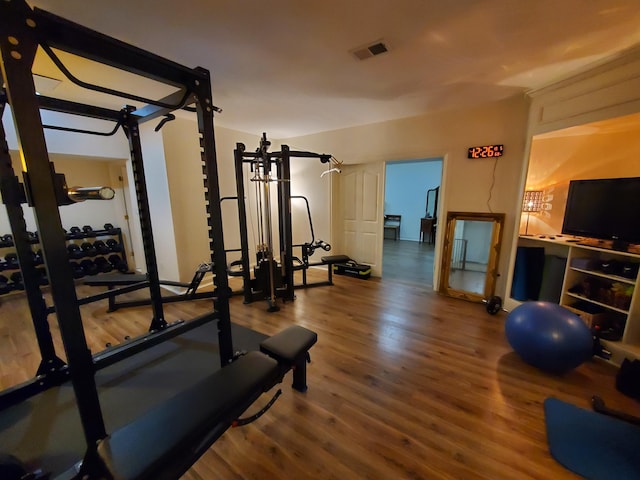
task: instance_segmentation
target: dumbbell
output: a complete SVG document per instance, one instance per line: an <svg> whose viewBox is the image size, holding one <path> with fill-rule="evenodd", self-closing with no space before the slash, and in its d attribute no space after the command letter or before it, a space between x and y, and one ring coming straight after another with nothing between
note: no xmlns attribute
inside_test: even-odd
<svg viewBox="0 0 640 480"><path fill-rule="evenodd" d="M71 267L72 271L73 278L75 279L79 279L84 277L85 275L84 269L82 267L78 262L74 261L70 261L69 263Z"/></svg>
<svg viewBox="0 0 640 480"><path fill-rule="evenodd" d="M83 257L84 253L81 249L79 245L72 243L68 245L67 244L67 249L69 258L74 259L79 259Z"/></svg>
<svg viewBox="0 0 640 480"><path fill-rule="evenodd" d="M27 236L29 243L38 243L38 241L39 241L37 232L35 232L27 231Z"/></svg>
<svg viewBox="0 0 640 480"><path fill-rule="evenodd" d="M493 296L486 300L482 300L486 307L486 311L491 315L495 315L503 310L503 302L501 297L497 296Z"/></svg>
<svg viewBox="0 0 640 480"><path fill-rule="evenodd" d="M32 251L31 250L31 255L33 264L34 266L39 264L43 262L38 263L38 256L36 252Z"/></svg>
<svg viewBox="0 0 640 480"><path fill-rule="evenodd" d="M24 290L24 285L21 272L19 271L18 271L11 273L10 278L13 284L13 288L17 290Z"/></svg>
<svg viewBox="0 0 640 480"><path fill-rule="evenodd" d="M103 257L99 257L94 260L94 262L98 269L101 273L107 273L112 271L114 267L113 266L106 258Z"/></svg>
<svg viewBox="0 0 640 480"><path fill-rule="evenodd" d="M106 245L104 241L100 240L96 240L93 244L96 250L99 255L105 255L110 253L111 252L110 248Z"/></svg>
<svg viewBox="0 0 640 480"><path fill-rule="evenodd" d="M13 288L12 284L9 283L9 279L5 276L4 275L0 275L0 295L5 294L11 292Z"/></svg>
<svg viewBox="0 0 640 480"><path fill-rule="evenodd" d="M15 269L19 268L19 266L18 257L16 253L12 252L7 254L6 254L5 258L6 266L7 269Z"/></svg>
<svg viewBox="0 0 640 480"><path fill-rule="evenodd" d="M0 248L12 247L14 245L13 240L13 238L11 234L7 234L0 236Z"/></svg>
<svg viewBox="0 0 640 480"><path fill-rule="evenodd" d="M43 286L49 285L48 275L45 266L41 266L36 268L36 271L39 275L39 284Z"/></svg>
<svg viewBox="0 0 640 480"><path fill-rule="evenodd" d="M109 223L105 223L104 226L104 230L108 231L107 232L112 234L116 232L117 229L115 228L113 224Z"/></svg>
<svg viewBox="0 0 640 480"><path fill-rule="evenodd" d="M120 252L123 250L122 246L117 240L113 239L107 239L106 244L112 252Z"/></svg>
<svg viewBox="0 0 640 480"><path fill-rule="evenodd" d="M68 233L69 238L75 238L73 239L82 238L84 237L82 230L77 226L72 226L69 231L69 235Z"/></svg>
<svg viewBox="0 0 640 480"><path fill-rule="evenodd" d="M99 272L98 266L91 260L89 259L85 259L80 262L80 266L81 266L86 276L87 275L97 275Z"/></svg>
<svg viewBox="0 0 640 480"><path fill-rule="evenodd" d="M86 237L95 237L96 235L93 229L90 225L85 225L81 228L84 233Z"/></svg>
<svg viewBox="0 0 640 480"><path fill-rule="evenodd" d="M128 267L126 263L127 262L124 262L120 256L116 254L113 254L108 257L109 264L110 262L113 267L113 268L123 273L125 273L128 271Z"/></svg>
<svg viewBox="0 0 640 480"><path fill-rule="evenodd" d="M43 254L41 249L39 249L35 252L34 253L34 264L37 265L42 265L44 262Z"/></svg>
<svg viewBox="0 0 640 480"><path fill-rule="evenodd" d="M88 257L95 257L98 253L94 245L90 242L83 242L80 247L83 253L83 256Z"/></svg>

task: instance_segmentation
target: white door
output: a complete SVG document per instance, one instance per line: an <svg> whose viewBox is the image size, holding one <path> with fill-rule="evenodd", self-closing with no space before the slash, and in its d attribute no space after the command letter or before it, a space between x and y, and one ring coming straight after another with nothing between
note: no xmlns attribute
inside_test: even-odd
<svg viewBox="0 0 640 480"><path fill-rule="evenodd" d="M357 262L370 265L374 276L381 276L382 260L382 245L381 236L382 232L383 180L383 163L373 164L344 165L339 176L338 200L333 204L337 207L335 212L336 226L342 234L338 236L340 252L345 254Z"/></svg>

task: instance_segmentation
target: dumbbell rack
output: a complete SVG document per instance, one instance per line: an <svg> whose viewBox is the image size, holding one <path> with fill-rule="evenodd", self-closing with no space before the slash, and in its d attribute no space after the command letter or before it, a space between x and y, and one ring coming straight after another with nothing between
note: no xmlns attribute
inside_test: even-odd
<svg viewBox="0 0 640 480"><path fill-rule="evenodd" d="M78 279L88 275L94 275L102 272L97 269L89 273L88 269L83 269L81 264L82 260L90 260L93 264L97 258L104 258L106 262L114 268L122 272L129 271L124 246L122 232L120 228L115 227L107 229L93 230L72 228L71 232L66 233L66 241L67 247L77 244L77 255L70 255L69 261L74 271L74 277ZM21 276L16 277L15 273L21 272L10 235L2 235L0 239L0 250L3 254L3 259L0 263L0 273L6 271L13 273L11 281L6 282L0 281L0 295L24 291ZM119 247L101 253L81 249L82 244L88 244L91 239L95 241L101 238L107 238L114 239ZM33 246L39 245L39 237L35 234L30 234L29 242L32 246L35 264L38 270L41 270L40 285L44 286L48 285L48 278L41 255ZM119 263L108 260L115 255L119 257ZM12 261L6 261L7 255Z"/></svg>

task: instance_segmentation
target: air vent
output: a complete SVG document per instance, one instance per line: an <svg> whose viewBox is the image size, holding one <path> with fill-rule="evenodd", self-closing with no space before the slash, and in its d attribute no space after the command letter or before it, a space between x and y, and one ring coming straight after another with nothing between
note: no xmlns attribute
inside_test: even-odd
<svg viewBox="0 0 640 480"><path fill-rule="evenodd" d="M362 60L375 56L382 54L389 51L388 45L379 39L378 41L368 45L354 49L350 51L357 59Z"/></svg>

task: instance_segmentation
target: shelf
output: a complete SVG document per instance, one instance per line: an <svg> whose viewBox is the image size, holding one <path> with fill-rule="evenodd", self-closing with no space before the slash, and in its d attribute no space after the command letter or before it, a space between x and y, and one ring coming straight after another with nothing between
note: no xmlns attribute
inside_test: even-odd
<svg viewBox="0 0 640 480"><path fill-rule="evenodd" d="M67 233L65 242L68 247L72 245L77 246L78 254L68 251L68 259L74 270L74 278L79 279L76 275L76 269L82 268L84 272L83 276L100 273L102 265L94 262L101 259L105 263L110 263L112 268L116 268L121 265L128 270L126 255L124 251L122 232L120 228L115 227L108 229L100 229L84 232ZM21 284L24 280L15 280L10 277L15 273L21 272L20 265L13 265L9 267L5 260L0 260L0 275L7 278L6 284L10 286L10 290L0 295L5 296L24 292L24 289L13 288L17 284ZM82 243L86 242L94 245L102 237L112 237L120 248L103 252L94 251L93 256L88 249L82 249ZM36 263L36 251L32 248L32 252L34 256L33 265L40 276L48 276L43 261ZM0 246L0 255L4 255L5 259L8 254L5 250L11 250L15 257L15 245L9 246ZM113 255L117 255L120 261L114 265L107 259ZM35 237L29 239L28 244L33 245L39 245L39 239ZM91 274L96 265L100 271ZM87 260L91 261L91 264L82 264Z"/></svg>
<svg viewBox="0 0 640 480"><path fill-rule="evenodd" d="M625 283L631 285L636 285L636 280L620 276L608 274L599 271L591 270L587 270L575 267L569 267L570 270L590 275L612 280L618 282Z"/></svg>
<svg viewBox="0 0 640 480"><path fill-rule="evenodd" d="M610 255L628 257L640 259L640 251L635 246L634 251L623 251L610 248L606 248L603 246L596 246L583 244L570 237L557 235L553 238L531 235L529 236L519 235L519 240L557 245L561 245L565 247L571 247L583 250L602 252Z"/></svg>
<svg viewBox="0 0 640 480"><path fill-rule="evenodd" d="M586 297L569 292L564 292L567 296L588 302L593 304L598 305L611 310L627 315L628 315L630 311L617 308L610 305L593 300Z"/></svg>
<svg viewBox="0 0 640 480"><path fill-rule="evenodd" d="M640 263L640 246L636 245L631 251L620 251L607 248L606 244L594 243L585 245L586 241L576 242L570 237L556 235L553 239L546 236L520 236L518 246L526 247L543 248L545 256L554 256L566 258L565 268L560 272L555 272L553 277L544 278L544 271L540 277L540 285L548 281L560 298L560 304L587 312L593 310L592 316L598 313L610 313L610 320L624 329L622 337L619 341L602 340L603 346L612 353L610 362L619 366L625 358L640 358L640 293L635 290L640 284L640 274L636 273L633 278L602 272L600 265L602 261L618 262L622 264L629 264L635 269ZM631 293L630 303L617 303L627 309L617 307L586 297L580 287L582 283L594 284L594 288L611 288L613 283L619 283L621 288L627 296ZM528 269L537 272L540 266L527 264L526 259L520 273ZM508 299L509 309L518 303L513 299ZM539 281L531 275L524 280ZM599 298L604 300L609 298L608 294ZM522 289L522 277L518 286ZM568 290L575 290L582 293L573 293ZM583 305L573 306L577 302L583 303ZM561 288L557 285L562 280ZM598 306L591 310L590 306Z"/></svg>
<svg viewBox="0 0 640 480"><path fill-rule="evenodd" d="M640 345L637 345L628 343L624 343L620 341L614 341L602 339L601 340L604 344L609 345L616 347L621 348L636 355L636 356L640 357Z"/></svg>
<svg viewBox="0 0 640 480"><path fill-rule="evenodd" d="M604 348L612 352L612 357L611 362L618 365L626 358L633 359L640 359L640 345L632 344L619 341L615 341L600 339L600 341Z"/></svg>

